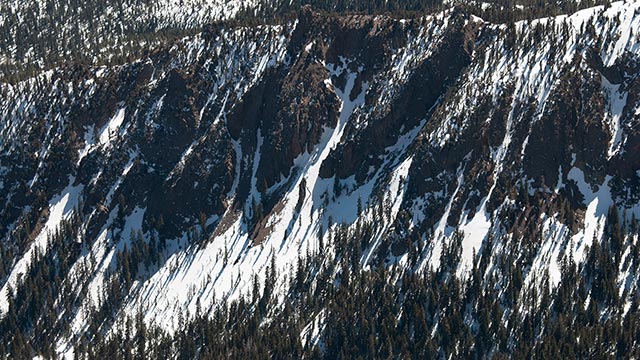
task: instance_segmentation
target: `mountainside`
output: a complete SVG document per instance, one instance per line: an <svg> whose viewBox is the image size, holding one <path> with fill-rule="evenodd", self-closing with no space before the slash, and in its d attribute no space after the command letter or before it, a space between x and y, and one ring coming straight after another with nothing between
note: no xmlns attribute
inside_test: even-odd
<svg viewBox="0 0 640 360"><path fill-rule="evenodd" d="M87 64L124 63L142 56L151 49L167 43L174 38L194 33L205 24L229 20L247 11L261 9L259 0L229 1L210 0L116 1L109 2L90 0L77 1L61 0L41 1L37 0L17 1L1 0L0 7L0 75L3 79L22 78L27 75L71 61Z"/></svg>
<svg viewBox="0 0 640 360"><path fill-rule="evenodd" d="M567 337L585 348L582 355L639 356L640 345L632 336L639 327L640 244L636 219L640 216L640 2L617 2L571 14L509 24L491 24L458 7L420 18L320 14L305 6L292 23L248 27L205 26L202 32L158 49L127 65L96 68L71 64L12 85L0 84L0 352L12 357L71 355L108 348L115 343L135 343L163 357L159 340L152 347L122 329L155 329L158 338L179 334L195 319L228 319L300 341L269 357L439 357L533 355L557 329L615 325L610 339L600 331ZM374 318L388 311L393 314L373 330L372 352L341 347L335 339L356 337L334 332L334 325L365 312L369 301L376 303ZM399 335L405 319L423 314L426 326L421 330L408 319L406 327L407 354L383 342L381 326L396 326ZM193 356L220 356L197 345ZM218 348L229 358L250 354ZM343 304L336 300L348 288Z"/></svg>
<svg viewBox="0 0 640 360"><path fill-rule="evenodd" d="M335 14L342 13L389 14L397 17L418 16L425 13L432 13L454 5L465 7L468 11L494 21L504 21L572 13L579 9L602 4L607 0L557 0L550 4L533 0L498 0L476 1L446 0L388 0L381 2L366 0L334 1L314 0L163 0L159 1L139 0L132 1L116 0L107 2L95 0L0 0L0 81L13 83L32 77L45 70L54 69L71 64L81 64L94 66L126 64L147 56L150 51L171 43L177 39L195 34L212 23L228 26L288 23L303 6L310 5L319 10Z"/></svg>

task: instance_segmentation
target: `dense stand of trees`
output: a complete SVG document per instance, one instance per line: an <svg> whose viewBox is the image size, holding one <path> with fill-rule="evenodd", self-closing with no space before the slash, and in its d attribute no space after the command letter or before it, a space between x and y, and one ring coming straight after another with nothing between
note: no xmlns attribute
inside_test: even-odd
<svg viewBox="0 0 640 360"><path fill-rule="evenodd" d="M466 357L528 358L534 355L553 358L564 356L579 358L640 356L640 345L635 337L640 329L640 303L637 272L640 257L637 220L623 221L616 208L610 208L602 241L594 241L582 264L576 265L571 252L564 255L561 265L561 280L556 287L549 286L549 274L525 285L526 261L516 250L505 250L497 256L493 240L488 241L474 262L469 276L462 279L456 276L463 234L458 232L444 245L438 270L415 271L415 264L385 265L385 257L377 258L369 270L361 268L361 249L368 246L375 225L360 220L352 230L340 226L330 233L330 246L335 254L323 249L301 256L289 273L286 297L276 293L275 285L279 277L273 259L262 284L255 279L251 292L231 302L223 302L208 310L198 305L195 313L184 313L175 333L170 334L158 327L144 324L142 310L134 317L121 322L115 321L115 315L135 277L160 261L162 250L153 238L146 240L136 231L131 236L131 245L117 253L115 269L104 292L104 305L91 317L87 331L74 345L79 358L165 358L170 354L182 358L260 358L431 358ZM68 325L67 315L74 311L73 295L59 296L72 290L65 275L82 247L74 241L79 218L74 215L52 235L46 257L36 254L23 282L14 290L9 313L0 322L0 353L12 359L38 355L53 357L57 331ZM633 281L621 290L617 278L626 271ZM428 237L425 245L410 241L414 253L431 241Z"/></svg>
<svg viewBox="0 0 640 360"><path fill-rule="evenodd" d="M11 1L0 1L0 12L3 20L0 25L0 80L14 82L34 75L43 70L70 63L95 65L108 64L121 64L140 57L148 50L169 43L175 39L195 33L199 27L184 23L176 19L160 19L153 15L157 5L155 1L142 0L128 1L119 0L106 2L97 0L69 1L47 0L49 1L22 1L18 7Z"/></svg>
<svg viewBox="0 0 640 360"><path fill-rule="evenodd" d="M70 217L63 220L58 228L48 235L47 246L47 254L43 255L41 249L37 248L32 252L29 269L21 277L20 282L15 289L10 288L8 296L8 311L0 321L0 354L8 355L12 358L30 358L35 352L51 358L54 354L56 334L64 330L63 325L59 320L61 314L63 318L70 314L73 296L69 296L72 292L73 287L72 280L67 277L69 271L79 257L83 245L76 242L81 222L81 218L75 210ZM66 300L60 303L59 299Z"/></svg>
<svg viewBox="0 0 640 360"><path fill-rule="evenodd" d="M240 18L248 18L253 17L257 18L272 19L276 16L284 18L287 13L296 12L305 5L309 5L318 11L339 14L349 13L370 14L382 14L400 17L408 17L421 16L455 6L461 7L489 21L502 23L526 19L531 19L562 14L569 14L581 9L609 3L603 0L570 1L566 0L551 2L535 0L503 0L469 1L415 0L375 0L357 0L353 1L345 0L338 1L316 0L304 0L282 1L277 0L264 3L258 10L250 9L242 12Z"/></svg>
<svg viewBox="0 0 640 360"><path fill-rule="evenodd" d="M80 259L81 253L88 251L88 244L80 242L78 236L83 223L83 219L77 207L68 217L62 220L57 229L49 234L44 256L42 249L37 248L33 251L28 270L21 277L15 289L10 288L8 296L8 312L0 321L0 357L19 358L31 358L36 353L51 359L54 355L57 336L68 331L73 316L79 311L80 301L88 293L89 269L95 268L95 260L92 255ZM92 306L88 311L93 315L87 331L90 336L79 339L80 344L85 343L92 339L96 341L100 339L102 332L113 324L117 310L128 293L134 281L140 273L158 266L163 258L166 242L158 240L158 234L152 231L147 241L139 230L131 232L129 244L117 251L112 269L108 273L108 281L100 296L101 307ZM72 266L77 267L75 276L69 277Z"/></svg>
<svg viewBox="0 0 640 360"><path fill-rule="evenodd" d="M194 315L185 315L175 334L170 335L155 327L148 328L138 317L129 320L110 337L95 347L78 350L89 358L100 358L112 353L124 358L163 357L170 353L179 358L215 359L221 356L238 359L303 358L321 359L350 358L372 359L381 358L529 358L533 356L545 358L577 358L636 357L640 355L640 345L635 335L640 331L640 302L636 284L631 291L619 297L616 282L617 267L612 265L620 256L615 247L627 235L637 236L637 223L624 226L612 207L603 240L590 247L586 262L579 268L568 253L562 263L561 280L557 287L550 288L548 275L544 275L539 286L525 287L517 259L506 278L484 276L489 271L487 259L474 262L469 279L456 277L455 268L459 255L459 233L443 252L443 265L438 271L413 272L397 266L378 266L372 270L362 270L358 256L353 256L356 246L341 247L341 242L358 243L371 225L363 224L355 233L341 228L331 237L338 252L331 261L321 252L301 258L290 277L290 291L284 301L274 296L272 287L276 277L271 266L262 292L255 286L253 293L230 303L223 303L206 313L199 308ZM628 262L637 262L636 243Z"/></svg>
<svg viewBox="0 0 640 360"><path fill-rule="evenodd" d="M153 15L158 5L154 2L146 0L105 2L96 0L72 1L49 0L43 3L39 1L25 1L17 8L9 1L0 1L0 12L3 16L0 29L0 81L15 82L32 76L43 70L71 63L92 65L121 64L142 57L152 49L168 45L177 39L198 32L204 24L196 22L214 20L205 16L201 21L169 17L161 19ZM314 0L298 0L292 1L274 0L265 1L256 8L246 8L233 18L224 20L223 26L247 26L287 22L297 18L296 14L304 5L310 5L317 11L333 14L357 13L364 14L383 14L403 18L421 16L450 7L451 3L443 4L442 0L336 1ZM551 3L537 0L490 0L482 2L457 2L457 6L493 22L505 22L571 13L579 9L609 2L602 0L592 0L584 1L564 0Z"/></svg>

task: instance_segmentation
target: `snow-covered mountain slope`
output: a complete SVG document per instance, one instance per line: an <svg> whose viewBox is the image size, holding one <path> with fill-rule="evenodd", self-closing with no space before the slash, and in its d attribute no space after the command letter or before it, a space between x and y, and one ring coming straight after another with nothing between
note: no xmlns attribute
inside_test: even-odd
<svg viewBox="0 0 640 360"><path fill-rule="evenodd" d="M524 278L523 295L547 283L552 289L560 282L562 262L586 263L593 242L604 242L611 219L618 217L625 234L612 248L619 254L614 283L627 308L638 289L637 232L631 222L640 215L640 3L618 2L605 10L599 6L570 15L505 25L493 24L455 9L420 19L404 20L365 16L321 16L307 9L289 25L230 29L210 28L132 64L106 68L68 67L0 88L0 234L2 238L0 314L7 319L33 264L51 259L58 267L56 287L48 291L47 308L59 315L51 321L56 352L66 353L78 339L113 329L118 322L141 311L146 321L173 331L186 311L193 313L250 293L256 281L263 282L272 262L278 272L276 291L286 295L292 269L303 254L320 251L336 257L335 230L372 224L367 242L348 245L362 247L359 260L365 269L392 264L412 273L451 265L448 253L457 253L451 272L465 278L478 261L488 265L481 277L488 282L509 282L507 254L517 263ZM72 247L60 262L63 246Z"/></svg>

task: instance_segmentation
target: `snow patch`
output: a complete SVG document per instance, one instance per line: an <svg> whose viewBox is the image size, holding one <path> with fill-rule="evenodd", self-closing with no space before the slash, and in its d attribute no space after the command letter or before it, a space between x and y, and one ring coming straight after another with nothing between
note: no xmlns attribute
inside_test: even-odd
<svg viewBox="0 0 640 360"><path fill-rule="evenodd" d="M623 110L627 102L627 92L620 92L620 85L614 85L607 80L604 76L601 76L602 80L602 89L608 104L605 115L605 120L608 125L612 135L608 152L608 156L611 157L620 151L623 137L623 131L621 125L621 119L623 114Z"/></svg>
<svg viewBox="0 0 640 360"><path fill-rule="evenodd" d="M605 224L608 211L613 202L608 184L612 176L607 176L604 182L594 191L590 185L586 182L583 171L574 166L569 172L567 178L576 182L577 186L584 197L584 202L587 207L584 217L584 223L583 230L572 237L576 245L576 252L575 257L577 261L581 261L587 255L584 251L586 246L590 246L593 239L600 239Z"/></svg>
<svg viewBox="0 0 640 360"><path fill-rule="evenodd" d="M101 129L99 137L99 141L102 146L109 143L111 139L116 133L122 124L124 120L125 112L125 108L119 108L115 114L103 128Z"/></svg>

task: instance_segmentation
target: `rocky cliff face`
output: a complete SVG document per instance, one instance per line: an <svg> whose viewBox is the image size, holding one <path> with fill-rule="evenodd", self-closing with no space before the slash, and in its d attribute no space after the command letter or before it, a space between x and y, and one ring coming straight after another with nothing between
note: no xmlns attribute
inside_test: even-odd
<svg viewBox="0 0 640 360"><path fill-rule="evenodd" d="M332 229L374 223L359 260L365 268L393 264L412 272L441 266L443 249L458 241L459 255L452 271L464 277L478 260L491 265L483 275L487 281L504 272L500 259L510 253L524 275L523 294L541 284L547 273L552 289L560 280L560 264L567 259L583 264L593 242L601 241L608 215L615 207L626 227L640 212L640 5L616 2L613 7L588 9L572 15L497 26L455 9L419 19L399 20L384 17L319 15L307 8L291 25L208 30L128 65L106 68L66 67L0 90L0 233L2 248L0 312L5 316L16 303L12 300L33 263L56 255L63 241L76 247L58 277L65 279L63 288L50 290L51 306L61 313L53 338L62 353L83 334L96 330L89 327L89 318L103 317L102 330L108 332L112 324L142 309L146 321L171 329L178 324L178 312L210 307L248 292L255 276L262 281L272 257L279 271L277 291L287 293L287 271L300 254L321 248L331 254ZM630 232L621 242L615 285L626 294L638 291L638 262L624 260L638 245L638 234ZM114 274L124 271L122 256L139 250L124 284L113 285ZM64 240L55 234L73 227ZM415 251L418 261L408 261Z"/></svg>

